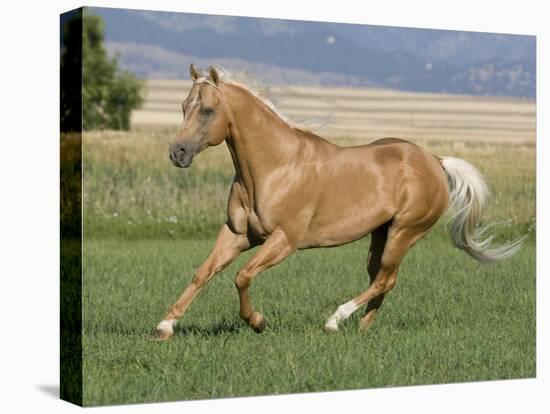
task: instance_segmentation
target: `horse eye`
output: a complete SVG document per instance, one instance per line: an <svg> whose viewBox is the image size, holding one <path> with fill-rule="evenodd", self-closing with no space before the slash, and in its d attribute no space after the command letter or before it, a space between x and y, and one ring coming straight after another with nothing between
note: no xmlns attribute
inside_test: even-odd
<svg viewBox="0 0 550 414"><path fill-rule="evenodd" d="M213 114L214 112L215 111L211 108L204 108L202 111L203 114L208 116Z"/></svg>

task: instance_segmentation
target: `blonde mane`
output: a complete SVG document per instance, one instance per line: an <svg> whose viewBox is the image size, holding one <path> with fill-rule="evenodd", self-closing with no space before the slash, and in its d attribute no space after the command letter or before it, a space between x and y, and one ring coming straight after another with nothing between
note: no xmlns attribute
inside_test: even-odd
<svg viewBox="0 0 550 414"><path fill-rule="evenodd" d="M259 100L284 122L289 126L296 129L305 130L307 129L298 125L281 112L275 105L267 95L269 90L269 88L264 85L256 78L244 71L242 71L231 73L224 68L218 65L214 65L219 75L221 81L227 84L239 87L247 91ZM204 75L196 79L195 83L207 83L217 88L212 79Z"/></svg>

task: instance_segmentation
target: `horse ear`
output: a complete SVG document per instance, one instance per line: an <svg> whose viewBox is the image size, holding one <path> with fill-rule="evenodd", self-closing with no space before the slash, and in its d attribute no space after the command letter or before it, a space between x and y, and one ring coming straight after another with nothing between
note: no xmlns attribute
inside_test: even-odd
<svg viewBox="0 0 550 414"><path fill-rule="evenodd" d="M200 77L200 73L193 63L191 63L189 70L190 76L193 81L195 81Z"/></svg>
<svg viewBox="0 0 550 414"><path fill-rule="evenodd" d="M218 86L221 76L220 72L218 70L215 66L211 66L209 69L209 74L212 80L216 86Z"/></svg>

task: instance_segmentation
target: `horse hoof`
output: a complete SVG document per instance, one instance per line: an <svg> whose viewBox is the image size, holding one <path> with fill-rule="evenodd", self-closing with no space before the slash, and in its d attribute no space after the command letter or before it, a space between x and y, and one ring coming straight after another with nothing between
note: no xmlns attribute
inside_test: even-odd
<svg viewBox="0 0 550 414"><path fill-rule="evenodd" d="M264 317L259 313L258 312L254 312L249 321L250 325L252 328L256 333L260 333L264 331L266 327L266 321Z"/></svg>
<svg viewBox="0 0 550 414"><path fill-rule="evenodd" d="M336 321L332 319L331 319L325 324L324 329L324 331L327 333L334 333L338 331L338 326Z"/></svg>
<svg viewBox="0 0 550 414"><path fill-rule="evenodd" d="M156 328L155 333L153 340L157 342L161 342L165 341L169 339L173 336L173 331L159 328Z"/></svg>
<svg viewBox="0 0 550 414"><path fill-rule="evenodd" d="M325 333L330 333L328 334L337 333L338 331L338 327L329 326L325 325L324 328Z"/></svg>
<svg viewBox="0 0 550 414"><path fill-rule="evenodd" d="M358 325L357 326L357 331L360 332L364 332L368 330L372 325L374 321L374 317L371 315L369 315L360 320Z"/></svg>
<svg viewBox="0 0 550 414"><path fill-rule="evenodd" d="M366 321L363 319L359 321L358 326L358 332L366 332L371 326L373 322L372 320L368 320Z"/></svg>

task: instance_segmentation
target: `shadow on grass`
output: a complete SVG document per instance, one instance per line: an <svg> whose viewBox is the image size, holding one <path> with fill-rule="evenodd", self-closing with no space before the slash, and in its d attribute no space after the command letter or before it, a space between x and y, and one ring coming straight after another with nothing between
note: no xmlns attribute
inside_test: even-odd
<svg viewBox="0 0 550 414"><path fill-rule="evenodd" d="M235 334L241 331L245 328L248 328L240 321L232 321L224 320L206 327L195 324L177 325L174 328L174 335L193 335L203 337L207 337L220 336L228 334Z"/></svg>

